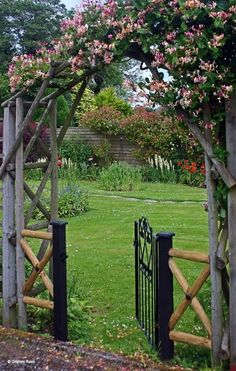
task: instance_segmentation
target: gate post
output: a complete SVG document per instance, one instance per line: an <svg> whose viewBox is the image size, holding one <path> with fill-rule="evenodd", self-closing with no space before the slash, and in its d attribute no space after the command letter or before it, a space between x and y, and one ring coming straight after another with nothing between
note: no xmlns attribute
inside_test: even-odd
<svg viewBox="0 0 236 371"><path fill-rule="evenodd" d="M53 286L54 290L53 294L54 298L54 338L58 340L64 341L68 341L67 311L67 290L66 267L66 257L67 259L66 250L66 222L60 221L54 221L50 223L53 227Z"/></svg>
<svg viewBox="0 0 236 371"><path fill-rule="evenodd" d="M15 232L15 182L8 171L4 171L3 178L3 241L2 245L3 263L2 271L3 279L3 325L6 327L17 327L17 310L16 306L17 300L16 275L16 250L12 238ZM9 106L4 109L3 140L3 162L10 152L15 140L15 113L12 108ZM14 159L12 159L10 164L14 164Z"/></svg>
<svg viewBox="0 0 236 371"><path fill-rule="evenodd" d="M161 360L168 360L174 357L174 343L169 337L169 321L171 316L173 312L173 276L168 264L169 258L169 251L172 247L174 233L166 232L162 232L157 234L157 244L159 260L158 279L158 304L159 330L159 346L160 356Z"/></svg>
<svg viewBox="0 0 236 371"><path fill-rule="evenodd" d="M135 221L134 228L134 240L135 258L135 310L136 318L138 321L140 317L139 308L139 249L138 236L139 222Z"/></svg>

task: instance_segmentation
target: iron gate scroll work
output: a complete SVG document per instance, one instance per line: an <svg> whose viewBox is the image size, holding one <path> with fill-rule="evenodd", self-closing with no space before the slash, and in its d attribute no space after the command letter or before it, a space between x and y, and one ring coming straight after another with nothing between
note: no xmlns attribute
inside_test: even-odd
<svg viewBox="0 0 236 371"><path fill-rule="evenodd" d="M172 247L173 233L164 233L154 234L147 219L143 217L137 222L136 220L134 229L135 267L135 305L136 317L150 344L155 350L159 351L162 360L172 359L174 351L174 343L169 337L169 319L173 312L173 276L168 267L169 251Z"/></svg>

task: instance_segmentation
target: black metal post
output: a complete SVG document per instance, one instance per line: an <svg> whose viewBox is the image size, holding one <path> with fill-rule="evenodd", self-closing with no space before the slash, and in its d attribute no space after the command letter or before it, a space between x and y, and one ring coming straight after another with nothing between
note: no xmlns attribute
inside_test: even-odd
<svg viewBox="0 0 236 371"><path fill-rule="evenodd" d="M155 234L152 239L153 259L153 288L154 304L153 302L154 308L154 344L155 350L158 350L159 346L159 309L158 302L159 294L158 290L159 284L158 279L159 279L158 275L159 267L158 246L158 238Z"/></svg>
<svg viewBox="0 0 236 371"><path fill-rule="evenodd" d="M134 240L135 258L135 309L136 319L139 320L139 251L138 232L139 224L136 220L134 224Z"/></svg>
<svg viewBox="0 0 236 371"><path fill-rule="evenodd" d="M66 265L66 257L67 259L66 250L66 222L60 221L54 221L50 223L53 227L53 274L54 296L54 338L58 340L64 341L68 340L67 313L67 288Z"/></svg>
<svg viewBox="0 0 236 371"><path fill-rule="evenodd" d="M174 233L165 232L157 233L157 241L159 249L158 253L159 259L159 266L158 273L159 277L158 281L158 302L159 336L159 346L160 356L161 360L168 360L174 357L174 342L170 340L169 335L169 321L171 316L173 312L173 276L168 264L169 258L169 251L172 247Z"/></svg>

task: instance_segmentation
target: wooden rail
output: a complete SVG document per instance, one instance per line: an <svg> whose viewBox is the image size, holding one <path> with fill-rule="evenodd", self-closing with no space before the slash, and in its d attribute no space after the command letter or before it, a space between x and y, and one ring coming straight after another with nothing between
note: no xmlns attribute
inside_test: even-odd
<svg viewBox="0 0 236 371"><path fill-rule="evenodd" d="M51 241L52 239L52 233L49 232L37 231L27 229L23 229L21 233L22 237L34 238L38 239L42 239Z"/></svg>
<svg viewBox="0 0 236 371"><path fill-rule="evenodd" d="M40 299L27 296L24 296L23 298L23 302L26 304L32 305L43 308L53 310L54 306L54 303L52 301Z"/></svg>
<svg viewBox="0 0 236 371"><path fill-rule="evenodd" d="M209 256L205 254L198 252L193 252L181 250L175 249L170 249L169 252L169 256L183 259L193 261L205 263L209 263Z"/></svg>
<svg viewBox="0 0 236 371"><path fill-rule="evenodd" d="M198 336L183 332L173 331L172 329L169 334L171 340L185 343L198 346L206 347L209 349L211 349L211 340L207 339L208 338Z"/></svg>

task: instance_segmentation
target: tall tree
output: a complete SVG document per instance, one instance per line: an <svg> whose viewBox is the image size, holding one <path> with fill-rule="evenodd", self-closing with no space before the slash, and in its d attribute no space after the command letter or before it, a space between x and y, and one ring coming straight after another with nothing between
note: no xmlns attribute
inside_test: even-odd
<svg viewBox="0 0 236 371"><path fill-rule="evenodd" d="M34 53L40 42L49 42L60 35L60 22L66 15L66 6L59 0L0 0L0 72L5 72L7 65L14 54Z"/></svg>

